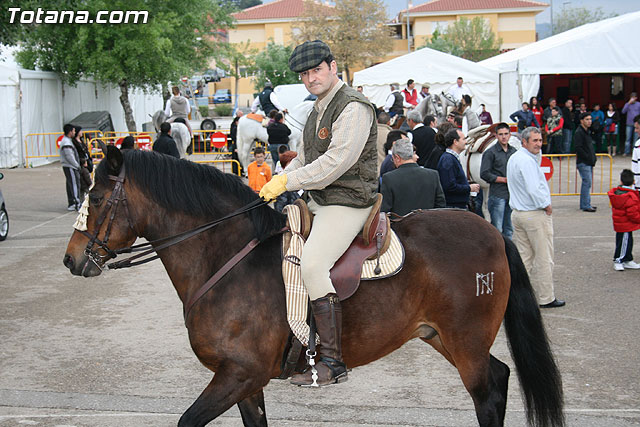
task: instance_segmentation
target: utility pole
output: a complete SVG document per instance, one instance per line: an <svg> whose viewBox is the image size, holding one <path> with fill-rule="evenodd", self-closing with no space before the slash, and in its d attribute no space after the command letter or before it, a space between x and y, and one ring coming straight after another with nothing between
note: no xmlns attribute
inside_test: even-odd
<svg viewBox="0 0 640 427"><path fill-rule="evenodd" d="M553 27L554 18L553 13L553 0L550 0L550 12L551 16L550 20L551 26L551 35L553 35L554 34Z"/></svg>
<svg viewBox="0 0 640 427"><path fill-rule="evenodd" d="M412 52L411 51L410 26L410 19L409 10L411 3L407 0L407 10L406 14L407 22L406 32L407 36L407 41L408 53Z"/></svg>

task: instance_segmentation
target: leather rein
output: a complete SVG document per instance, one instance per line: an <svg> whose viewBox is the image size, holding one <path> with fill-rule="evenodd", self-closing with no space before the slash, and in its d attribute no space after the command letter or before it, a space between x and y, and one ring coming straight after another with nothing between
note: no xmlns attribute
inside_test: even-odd
<svg viewBox="0 0 640 427"><path fill-rule="evenodd" d="M134 230L127 203L126 193L124 189L125 171L123 164L118 176L108 175L109 179L116 182L113 191L97 221L95 230L92 235L86 231L76 230L90 239L83 253L101 270L126 268L143 264L159 258L158 251L174 245L212 228L225 221L267 204L268 202L259 198L248 204L218 219L178 234L140 244L113 250L108 247L110 233L119 206L121 203L130 228ZM184 313L185 323L187 322L189 313L194 304L208 291L215 286L217 282L261 242L255 237L240 251L226 263L203 285L196 292L185 305ZM105 264L110 259L116 258L120 254L129 253L140 252L140 253L116 262ZM102 240L98 238L101 227L109 214L109 220L105 234ZM107 254L102 255L92 250L95 244ZM154 256L138 260L155 252Z"/></svg>

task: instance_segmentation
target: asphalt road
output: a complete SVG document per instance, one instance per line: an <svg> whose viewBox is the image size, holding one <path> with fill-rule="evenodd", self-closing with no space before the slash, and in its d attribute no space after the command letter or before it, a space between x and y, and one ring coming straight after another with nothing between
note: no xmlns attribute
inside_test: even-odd
<svg viewBox="0 0 640 427"><path fill-rule="evenodd" d="M193 402L213 375L200 365L189 346L179 300L159 261L132 269L113 271L91 280L72 276L61 263L76 214L67 212L63 173L57 164L34 169L1 170L6 175L0 186L6 199L11 222L9 238L0 245L0 426L175 426L181 413ZM578 210L578 197L553 197L556 257L555 278L557 297L567 300L567 307L542 311L563 377L568 426L640 426L640 344L639 335L640 271L615 272L612 267L614 240L607 198L602 196L593 197L598 213L585 213ZM274 379L265 390L267 413L272 426L476 426L472 403L455 370L434 349L416 339L389 356L351 372L347 383L318 390L301 389ZM503 333L499 334L492 353L512 368L506 425L525 426L519 387ZM241 426L239 411L234 407L210 425ZM628 158L616 158L614 176L631 162Z"/></svg>

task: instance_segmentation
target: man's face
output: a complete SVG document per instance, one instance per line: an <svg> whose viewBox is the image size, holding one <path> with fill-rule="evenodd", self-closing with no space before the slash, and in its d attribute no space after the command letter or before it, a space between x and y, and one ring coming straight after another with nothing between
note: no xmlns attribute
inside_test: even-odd
<svg viewBox="0 0 640 427"><path fill-rule="evenodd" d="M362 86L358 86L357 89L358 92L363 93L363 88Z"/></svg>
<svg viewBox="0 0 640 427"><path fill-rule="evenodd" d="M554 98L554 100L550 101L549 106L553 109L555 106L556 108L557 102Z"/></svg>
<svg viewBox="0 0 640 427"><path fill-rule="evenodd" d="M415 82L407 86L408 90L411 91L415 88Z"/></svg>
<svg viewBox="0 0 640 427"><path fill-rule="evenodd" d="M557 116L558 114L558 110L556 109L552 109L551 112L552 116Z"/></svg>
<svg viewBox="0 0 640 427"><path fill-rule="evenodd" d="M455 116L448 115L446 120L450 123L455 124L454 117Z"/></svg>
<svg viewBox="0 0 640 427"><path fill-rule="evenodd" d="M263 153L259 153L254 155L256 162L258 165L262 165L264 163L266 155Z"/></svg>
<svg viewBox="0 0 640 427"><path fill-rule="evenodd" d="M422 92L425 93L425 94L429 92L429 88L427 87L422 87Z"/></svg>
<svg viewBox="0 0 640 427"><path fill-rule="evenodd" d="M524 111L528 111L529 108L527 104L522 104L522 110Z"/></svg>
<svg viewBox="0 0 640 427"><path fill-rule="evenodd" d="M458 130L457 129L458 135L458 139L454 141L453 145L455 148L451 147L458 153L463 151L465 147L466 143L466 139L462 131Z"/></svg>
<svg viewBox="0 0 640 427"><path fill-rule="evenodd" d="M536 155L540 152L542 145L542 137L541 133L530 132L528 141L524 139L522 141L522 146L526 149L532 154Z"/></svg>
<svg viewBox="0 0 640 427"><path fill-rule="evenodd" d="M640 124L637 122L635 122L634 125L634 129L636 134L640 136Z"/></svg>
<svg viewBox="0 0 640 427"><path fill-rule="evenodd" d="M458 77L457 82L458 87L461 87L463 83L463 79L459 78Z"/></svg>
<svg viewBox="0 0 640 427"><path fill-rule="evenodd" d="M592 116L589 115L582 119L581 118L581 123L583 127L589 129L587 128L591 127L592 121Z"/></svg>
<svg viewBox="0 0 640 427"><path fill-rule="evenodd" d="M511 134L509 129L502 128L498 130L497 135L498 142L502 145L500 146L506 147L510 138Z"/></svg>
<svg viewBox="0 0 640 427"><path fill-rule="evenodd" d="M337 81L337 66L335 61L332 61L330 66L324 61L318 65L318 66L300 73L301 79L307 89L311 94L316 95L319 99L323 99Z"/></svg>
<svg viewBox="0 0 640 427"><path fill-rule="evenodd" d="M567 108L572 108L573 104L572 100L568 99L570 100L567 100L565 104Z"/></svg>

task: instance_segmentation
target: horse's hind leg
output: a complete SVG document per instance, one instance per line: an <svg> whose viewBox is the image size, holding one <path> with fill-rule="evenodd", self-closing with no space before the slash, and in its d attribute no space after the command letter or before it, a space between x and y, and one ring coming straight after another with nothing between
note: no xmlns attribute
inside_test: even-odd
<svg viewBox="0 0 640 427"><path fill-rule="evenodd" d="M178 427L202 427L222 414L235 404L239 404L245 426L267 426L262 389L269 379L261 383L257 379L249 378L245 375L239 376L237 372L227 371L221 371L216 373L213 379L197 399L180 418Z"/></svg>
<svg viewBox="0 0 640 427"><path fill-rule="evenodd" d="M244 426L267 427L267 421L264 400L263 390L261 389L259 392L237 403L241 414Z"/></svg>
<svg viewBox="0 0 640 427"><path fill-rule="evenodd" d="M503 426L506 408L508 382L510 371L508 366L489 354L488 363L487 359L476 356L472 359L464 357L456 359L443 344L439 336L429 339L422 339L431 345L439 352L453 365L457 368L464 384L473 399L479 424L481 427L490 426Z"/></svg>
<svg viewBox="0 0 640 427"><path fill-rule="evenodd" d="M466 358L462 361L457 361L456 365L465 386L473 399L477 417L480 427L503 427L506 407L508 380L510 372L509 367L489 354L487 358L480 358L476 355L471 359Z"/></svg>

